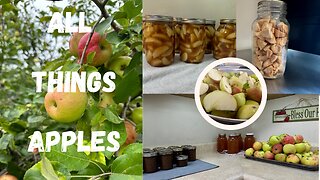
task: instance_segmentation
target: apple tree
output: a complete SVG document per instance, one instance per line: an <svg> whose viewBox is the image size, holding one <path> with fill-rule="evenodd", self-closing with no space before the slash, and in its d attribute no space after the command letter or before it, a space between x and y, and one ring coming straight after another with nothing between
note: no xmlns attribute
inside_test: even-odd
<svg viewBox="0 0 320 180"><path fill-rule="evenodd" d="M142 143L141 139L142 129L142 65L141 61L142 57L141 29L142 21L142 0L91 0L66 1L69 5L61 7L57 2L47 2L47 7L41 9L37 8L35 0L2 0L0 4L0 52L0 163L0 175L7 174L13 175L20 179L121 179L125 178L142 179ZM112 93L106 93L101 90L95 93L86 92L87 102L81 117L71 122L56 121L45 106L47 79L43 79L42 93L35 93L35 80L30 74L35 71L87 72L87 74L98 72L102 75L111 71L117 75L114 81L116 88ZM66 132L64 131L84 132L84 142L89 145L92 131L118 131L120 135L119 142L121 146L117 152L104 151L100 152L77 152L77 144L69 146L67 152L61 152L61 144L52 147L50 152L39 153L35 148L33 154L27 151L33 131L40 131L44 134L51 131ZM73 19L77 18L79 12L86 12L85 23L92 27L93 31L84 35L78 40L74 40L75 34L53 32L52 34L47 33L47 29L54 12L71 12ZM105 54L89 45L96 39L95 34L106 44ZM109 141L105 140L103 145L108 146ZM93 63L100 58L100 63ZM73 49L72 44L79 47Z"/></svg>

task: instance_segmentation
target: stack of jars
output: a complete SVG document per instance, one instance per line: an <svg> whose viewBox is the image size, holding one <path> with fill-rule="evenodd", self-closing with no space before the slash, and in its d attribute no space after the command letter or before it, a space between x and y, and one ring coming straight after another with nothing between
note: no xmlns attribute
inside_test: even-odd
<svg viewBox="0 0 320 180"><path fill-rule="evenodd" d="M143 169L144 173L150 173L155 172L159 170L167 170L171 169L175 166L176 167L183 167L188 165L188 161L195 161L196 159L196 147L194 146L188 145L184 145L182 146L169 146L168 148L162 147L157 147L152 149L146 148L143 151Z"/></svg>
<svg viewBox="0 0 320 180"><path fill-rule="evenodd" d="M219 134L217 140L217 150L220 154L221 153L235 154L243 150L245 150L252 146L255 141L255 138L253 133L247 133L245 138L243 142L243 140L240 133L234 133L230 134L228 138L227 138L226 134Z"/></svg>
<svg viewBox="0 0 320 180"><path fill-rule="evenodd" d="M236 52L236 27L234 19L224 19L220 20L220 25L216 32L215 27L215 21L202 19L190 18L174 18L170 16L152 15L148 15L143 17L143 46L147 61L151 66L158 67L166 66L170 65L174 62L175 52L180 53L180 60L187 63L202 63L205 53L212 53L215 59L219 59L225 57L235 56Z"/></svg>

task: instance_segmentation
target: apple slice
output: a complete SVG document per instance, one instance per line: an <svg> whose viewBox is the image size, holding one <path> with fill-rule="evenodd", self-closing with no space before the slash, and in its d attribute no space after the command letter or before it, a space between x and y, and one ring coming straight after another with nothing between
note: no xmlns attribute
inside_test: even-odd
<svg viewBox="0 0 320 180"><path fill-rule="evenodd" d="M234 76L233 76L229 79L229 83L231 86L235 86L241 89L242 92L243 84L238 77Z"/></svg>
<svg viewBox="0 0 320 180"><path fill-rule="evenodd" d="M210 112L214 110L227 111L236 111L237 107L237 102L235 98L231 95L226 92L217 90L206 95L203 100L203 105L206 112Z"/></svg>
<svg viewBox="0 0 320 180"><path fill-rule="evenodd" d="M246 90L246 91L248 99L250 99L259 103L260 101L261 103L262 93L261 89L257 88L259 87L252 87Z"/></svg>
<svg viewBox="0 0 320 180"><path fill-rule="evenodd" d="M236 99L238 108L242 107L241 106L245 105L246 101L246 97L244 93L236 93L238 94L234 94L233 97Z"/></svg>
<svg viewBox="0 0 320 180"><path fill-rule="evenodd" d="M220 86L220 90L224 91L230 94L232 93L232 89L229 83L227 78L226 77L222 77L222 78L219 85Z"/></svg>
<svg viewBox="0 0 320 180"><path fill-rule="evenodd" d="M200 88L200 95L201 95L205 94L208 90L209 89L209 85L205 83L201 83Z"/></svg>
<svg viewBox="0 0 320 180"><path fill-rule="evenodd" d="M230 118L234 118L236 115L236 111L224 111L214 110L210 113L213 115L221 117Z"/></svg>
<svg viewBox="0 0 320 180"><path fill-rule="evenodd" d="M237 113L237 118L242 119L248 119L252 117L256 112L258 110L259 106L253 105L244 105L242 106L241 106Z"/></svg>
<svg viewBox="0 0 320 180"><path fill-rule="evenodd" d="M208 75L213 81L218 82L222 79L222 73L220 71L216 69L213 69L209 71L208 74Z"/></svg>

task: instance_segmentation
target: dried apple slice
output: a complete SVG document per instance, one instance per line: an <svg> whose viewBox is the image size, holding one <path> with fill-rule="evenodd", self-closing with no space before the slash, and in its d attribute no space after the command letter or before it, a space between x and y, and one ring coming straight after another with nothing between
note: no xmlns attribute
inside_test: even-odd
<svg viewBox="0 0 320 180"><path fill-rule="evenodd" d="M227 92L216 90L206 95L203 100L203 105L206 112L210 112L214 110L227 111L236 111L237 107L237 102L235 98Z"/></svg>

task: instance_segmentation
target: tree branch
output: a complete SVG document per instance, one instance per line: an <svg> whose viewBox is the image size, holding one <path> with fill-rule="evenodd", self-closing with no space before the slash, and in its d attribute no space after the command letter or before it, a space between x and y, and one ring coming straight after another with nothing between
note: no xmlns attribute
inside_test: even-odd
<svg viewBox="0 0 320 180"><path fill-rule="evenodd" d="M83 63L84 58L87 48L92 37L95 29L103 17L102 14L94 25L90 33L90 35L86 43L83 51L81 57L80 61L80 65L84 64Z"/></svg>

